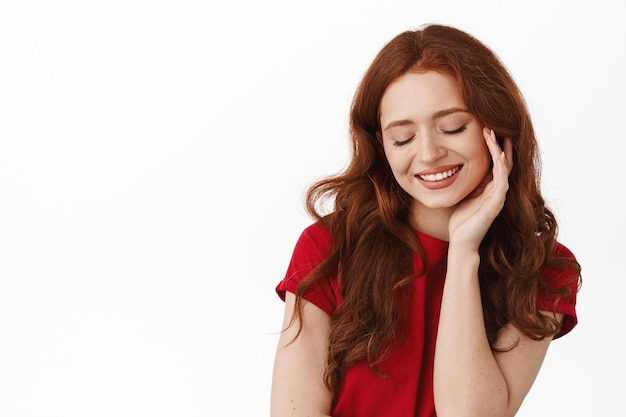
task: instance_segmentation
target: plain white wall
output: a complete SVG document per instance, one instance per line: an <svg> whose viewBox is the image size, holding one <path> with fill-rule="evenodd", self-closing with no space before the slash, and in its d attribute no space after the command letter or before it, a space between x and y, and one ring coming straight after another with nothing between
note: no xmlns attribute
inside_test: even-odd
<svg viewBox="0 0 626 417"><path fill-rule="evenodd" d="M625 415L623 274L620 262L626 229L621 209L626 85L624 81L626 35L618 2L380 1L319 2L253 1L232 2L119 0L99 1L4 1L0 5L0 415L9 417L54 416L264 416L268 411L272 362L284 307L273 291L286 269L296 238L310 221L303 211L301 195L313 180L343 168L348 156L346 125L348 108L355 86L378 49L398 32L430 22L451 24L471 32L493 48L513 73L528 101L544 155L543 191L560 220L562 240L582 262L584 285L579 297L580 324L571 334L552 344L543 368L519 415Z"/></svg>

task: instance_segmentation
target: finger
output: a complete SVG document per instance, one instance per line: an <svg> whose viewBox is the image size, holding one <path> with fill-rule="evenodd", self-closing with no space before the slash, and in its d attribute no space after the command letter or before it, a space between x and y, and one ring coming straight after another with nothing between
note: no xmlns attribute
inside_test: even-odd
<svg viewBox="0 0 626 417"><path fill-rule="evenodd" d="M502 202L504 202L504 196L509 188L509 184L508 179L510 171L508 166L507 161L509 157L506 152L501 152L500 156L499 156L494 164L493 174L494 178L494 187L503 198Z"/></svg>
<svg viewBox="0 0 626 417"><path fill-rule="evenodd" d="M491 129L485 127L483 131L485 140L493 162L495 167L498 158L499 158L503 151L499 144L498 144L495 132Z"/></svg>
<svg viewBox="0 0 626 417"><path fill-rule="evenodd" d="M512 141L506 137L503 144L505 149L504 152L499 145L494 131L488 128L488 135L487 144L493 160L493 166L492 173L493 177L492 184L492 189L497 195L501 195L503 198L509 188L508 179L512 165Z"/></svg>
<svg viewBox="0 0 626 417"><path fill-rule="evenodd" d="M507 137L503 140L504 149L501 148L497 141L497 138L493 130L485 127L483 131L486 142L495 167L497 159L504 151L505 157L505 165L507 168L507 176L511 172L513 165L513 148L511 139Z"/></svg>
<svg viewBox="0 0 626 417"><path fill-rule="evenodd" d="M508 137L504 139L504 152L506 156L506 164L508 171L509 175L511 173L513 166L513 147L512 140Z"/></svg>
<svg viewBox="0 0 626 417"><path fill-rule="evenodd" d="M495 133L492 129L486 128L483 130L485 140L493 162L493 168L489 174L490 180L481 190L481 194L495 206L499 211L504 203L509 186L508 179L510 171L509 166L512 166L512 158L509 157L512 155L512 142L506 138L504 142L505 149L510 152L503 151L497 141ZM507 163L511 158L511 164Z"/></svg>

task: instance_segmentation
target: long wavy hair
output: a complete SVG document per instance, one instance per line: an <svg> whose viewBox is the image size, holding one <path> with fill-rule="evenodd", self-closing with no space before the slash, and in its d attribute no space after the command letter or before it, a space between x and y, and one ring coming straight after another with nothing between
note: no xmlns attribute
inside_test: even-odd
<svg viewBox="0 0 626 417"><path fill-rule="evenodd" d="M538 313L535 307L536 293L541 290L556 293L558 299L573 296L572 291L551 289L539 276L543 265L572 268L574 280L578 278L580 267L575 260L554 256L558 223L540 193L540 162L537 142L524 99L512 77L496 55L475 37L455 28L435 24L399 34L383 47L366 72L354 96L350 113L351 161L341 173L317 181L306 193L306 207L311 216L331 231L331 254L301 282L296 293L296 308L292 321L302 320L303 296L316 282L336 278L342 290L342 301L332 318L325 381L328 388L333 389L341 382L348 367L365 359L373 371L382 375L377 366L384 357L385 349L393 338L411 283L425 272L411 270L414 252L423 258L424 252L408 219L411 197L396 183L382 147L379 107L383 94L390 83L407 72L439 71L454 76L467 107L480 123L494 130L498 138L510 137L513 145L513 167L509 177L510 185L504 207L491 226L480 247L481 263L479 273L485 324L489 340L493 348L499 328L511 323L528 336L538 341L559 331L559 323L555 318ZM333 203L332 209L325 213L321 203Z"/></svg>

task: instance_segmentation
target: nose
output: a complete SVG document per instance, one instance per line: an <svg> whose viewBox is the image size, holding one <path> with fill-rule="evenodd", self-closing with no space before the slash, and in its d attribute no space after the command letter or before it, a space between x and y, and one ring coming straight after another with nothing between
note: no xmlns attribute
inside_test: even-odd
<svg viewBox="0 0 626 417"><path fill-rule="evenodd" d="M442 157L446 155L446 151L444 147L440 144L438 139L435 134L431 133L425 133L421 135L418 141L418 147L416 151L416 156L424 163L429 163L433 162Z"/></svg>

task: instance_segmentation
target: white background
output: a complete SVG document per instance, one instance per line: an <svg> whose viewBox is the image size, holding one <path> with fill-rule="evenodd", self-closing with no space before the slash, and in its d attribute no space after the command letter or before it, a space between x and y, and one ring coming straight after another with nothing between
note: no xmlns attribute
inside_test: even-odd
<svg viewBox="0 0 626 417"><path fill-rule="evenodd" d="M375 53L398 32L430 22L452 24L473 34L493 48L513 73L528 101L541 146L544 164L543 190L561 225L560 240L576 254L583 267L584 287L579 296L579 325L571 334L553 343L541 372L519 416L626 416L624 341L624 217L622 213L625 104L625 30L618 2L382 1L269 1L214 2L186 0L30 1L2 0L0 7L0 415L8 417L161 416L267 416L272 364L283 307L273 289L285 272L296 238L309 221L302 207L302 193L313 180L343 168L348 156L346 121L353 90Z"/></svg>

